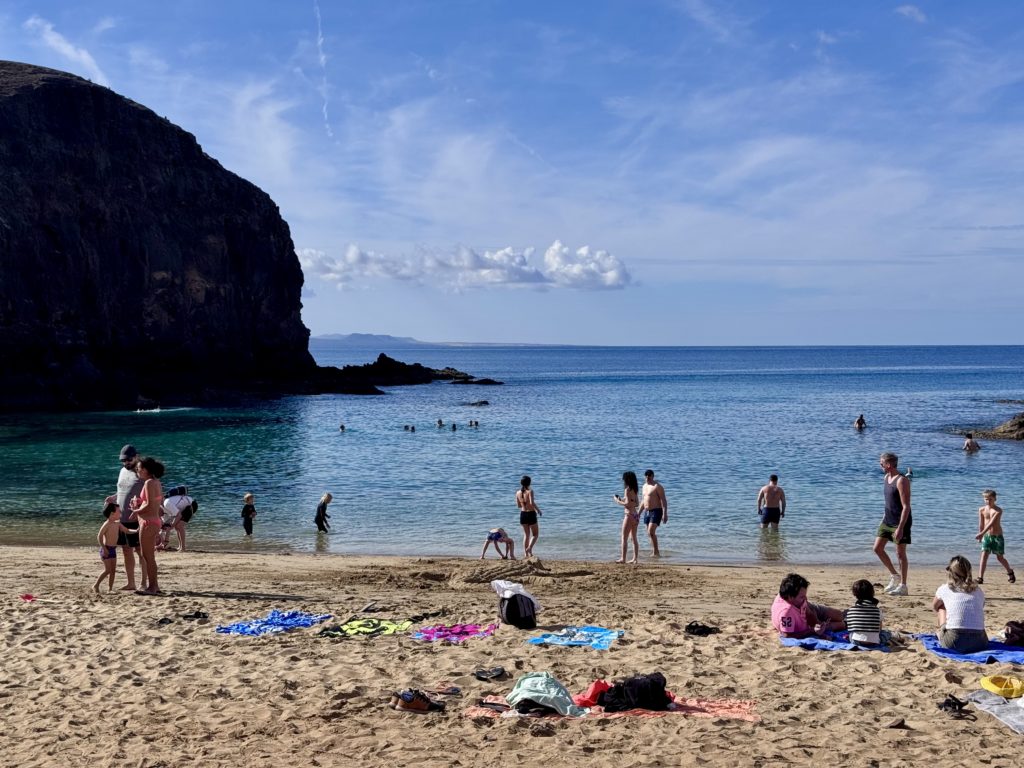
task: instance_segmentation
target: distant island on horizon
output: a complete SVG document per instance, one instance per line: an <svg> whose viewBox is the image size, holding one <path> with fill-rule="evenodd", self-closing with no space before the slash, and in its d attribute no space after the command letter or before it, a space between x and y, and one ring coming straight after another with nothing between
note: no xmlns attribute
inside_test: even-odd
<svg viewBox="0 0 1024 768"><path fill-rule="evenodd" d="M401 337L384 334L354 333L330 333L310 336L310 340L338 342L354 348L377 348L400 349L406 347L427 348L482 347L557 347L594 348L624 348L638 345L552 343L548 342L510 342L424 341L411 337ZM684 349L822 349L836 348L863 349L884 347L907 348L919 348L1016 347L1024 345L984 344L890 344L886 345L868 344L805 345L793 344L762 345L742 344L724 345L682 344L648 345L639 345L647 348Z"/></svg>

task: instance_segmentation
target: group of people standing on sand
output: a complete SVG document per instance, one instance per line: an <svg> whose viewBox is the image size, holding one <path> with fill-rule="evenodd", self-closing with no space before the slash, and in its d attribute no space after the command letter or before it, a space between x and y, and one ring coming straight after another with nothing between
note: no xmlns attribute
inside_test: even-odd
<svg viewBox="0 0 1024 768"><path fill-rule="evenodd" d="M152 457L141 457L133 445L128 444L121 449L119 459L122 465L118 477L116 494L107 497L103 513L105 519L97 535L100 557L104 570L94 584L96 593L104 580L108 581L108 592L112 590L116 571L117 546L122 548L127 584L122 590L148 595L160 594L156 556L157 540L162 527L161 510L163 499L163 489L160 481L164 474L164 465ZM139 559L140 583L137 588L135 562L136 555Z"/></svg>

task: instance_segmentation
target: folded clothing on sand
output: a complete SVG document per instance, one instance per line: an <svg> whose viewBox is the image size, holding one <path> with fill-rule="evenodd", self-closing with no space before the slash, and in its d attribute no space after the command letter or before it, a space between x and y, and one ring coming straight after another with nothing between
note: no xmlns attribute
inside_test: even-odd
<svg viewBox="0 0 1024 768"><path fill-rule="evenodd" d="M265 618L216 627L218 633L254 636L271 633L281 633L292 629L309 627L331 618L330 614L315 615L298 611L291 611L283 612L272 609Z"/></svg>
<svg viewBox="0 0 1024 768"><path fill-rule="evenodd" d="M596 626L568 626L555 633L547 633L534 637L528 638L526 642L532 644L547 644L567 646L588 646L600 650L607 650L615 640L624 634L624 630L614 630Z"/></svg>
<svg viewBox="0 0 1024 768"><path fill-rule="evenodd" d="M470 638L479 637L486 637L492 635L498 627L495 623L485 626L474 624L439 625L422 628L412 635L416 639L432 642L439 640L446 640L453 643L458 643Z"/></svg>
<svg viewBox="0 0 1024 768"><path fill-rule="evenodd" d="M848 632L829 632L825 637L789 638L780 636L780 641L784 646L799 647L808 650L842 651L861 650L874 650L889 652L890 648L886 645L872 646L865 646L850 642Z"/></svg>
<svg viewBox="0 0 1024 768"><path fill-rule="evenodd" d="M1024 664L1024 649L991 640L987 649L973 653L961 653L941 647L935 634L923 634L918 636L925 648L929 651L941 657L953 660L983 664L994 663L1003 663Z"/></svg>

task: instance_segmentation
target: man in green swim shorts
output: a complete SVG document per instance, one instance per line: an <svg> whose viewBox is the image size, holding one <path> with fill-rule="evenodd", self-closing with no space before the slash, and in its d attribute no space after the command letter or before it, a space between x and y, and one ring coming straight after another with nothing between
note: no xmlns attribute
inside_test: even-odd
<svg viewBox="0 0 1024 768"><path fill-rule="evenodd" d="M989 489L982 492L982 496L986 504L979 509L979 531L975 539L981 541L982 551L977 582L982 584L989 555L994 554L1007 571L1009 583L1015 583L1015 575L1004 555L1005 545L1001 521L1003 510L995 504L997 496L996 491Z"/></svg>

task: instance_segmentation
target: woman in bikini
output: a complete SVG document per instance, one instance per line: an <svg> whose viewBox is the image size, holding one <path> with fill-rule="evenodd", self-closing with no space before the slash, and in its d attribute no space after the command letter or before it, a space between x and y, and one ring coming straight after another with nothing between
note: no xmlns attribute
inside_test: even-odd
<svg viewBox="0 0 1024 768"><path fill-rule="evenodd" d="M628 562L636 564L638 560L638 543L637 532L639 521L638 503L639 499L639 490L637 476L633 471L626 471L622 476L624 487L624 498L617 495L613 495L613 501L624 508L624 515L621 532L621 554L616 563L626 563L627 542L631 538L633 547L633 559Z"/></svg>
<svg viewBox="0 0 1024 768"><path fill-rule="evenodd" d="M524 475L521 479L521 488L516 493L516 503L520 513L520 523L524 532L524 539L523 546L525 558L533 555L533 548L538 538L539 527L538 518L542 513L535 503L533 492L531 488L531 478Z"/></svg>
<svg viewBox="0 0 1024 768"><path fill-rule="evenodd" d="M161 511L163 496L160 480L165 471L163 464L150 456L140 460L137 467L138 476L144 483L141 493L131 500L131 507L138 517L140 524L140 546L147 575L148 586L138 594L159 594L155 553L156 540L161 529Z"/></svg>

